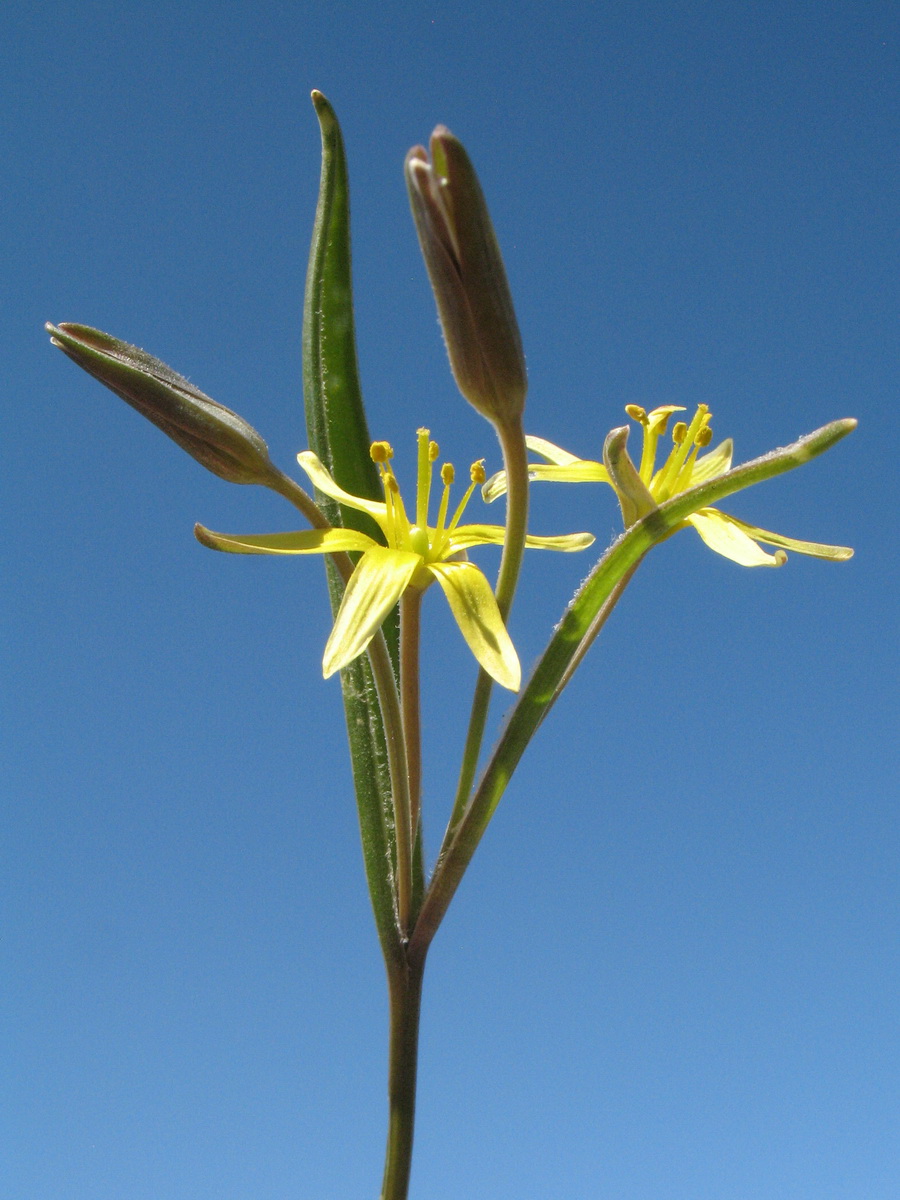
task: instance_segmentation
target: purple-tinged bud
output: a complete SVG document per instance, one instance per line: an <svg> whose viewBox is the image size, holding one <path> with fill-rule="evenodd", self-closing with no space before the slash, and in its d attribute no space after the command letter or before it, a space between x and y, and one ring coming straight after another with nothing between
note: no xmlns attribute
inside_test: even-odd
<svg viewBox="0 0 900 1200"><path fill-rule="evenodd" d="M46 327L54 345L158 427L207 469L229 482L266 484L277 472L270 461L266 442L243 418L210 398L162 362L140 349L87 326L65 322L58 327L48 323Z"/></svg>
<svg viewBox="0 0 900 1200"><path fill-rule="evenodd" d="M520 421L527 388L527 376L520 335L502 257L477 175L462 144L443 126L437 126L430 140L431 162L424 147L415 146L406 157L405 170L414 221L435 296L453 374L462 394L487 419L500 426Z"/></svg>

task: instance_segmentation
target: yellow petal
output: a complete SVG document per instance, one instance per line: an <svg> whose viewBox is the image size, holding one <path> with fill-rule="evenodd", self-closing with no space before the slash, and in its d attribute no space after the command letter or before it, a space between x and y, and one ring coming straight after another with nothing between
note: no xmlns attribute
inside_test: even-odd
<svg viewBox="0 0 900 1200"><path fill-rule="evenodd" d="M463 562L428 563L428 568L442 587L461 632L480 665L494 679L509 690L518 691L521 680L521 670L517 654L503 622L493 593L485 577L474 564Z"/></svg>
<svg viewBox="0 0 900 1200"><path fill-rule="evenodd" d="M566 535L526 535L525 544L528 548L546 549L561 552L573 552L585 549L594 543L596 537L588 532L578 532Z"/></svg>
<svg viewBox="0 0 900 1200"><path fill-rule="evenodd" d="M378 544L366 535L355 530L338 528L281 533L266 535L230 535L214 532L198 524L195 528L195 535L201 543L211 548L234 553L257 554L310 554L352 550L365 551Z"/></svg>
<svg viewBox="0 0 900 1200"><path fill-rule="evenodd" d="M491 476L482 486L481 492L483 501L489 504L506 493L507 487L505 471L500 471Z"/></svg>
<svg viewBox="0 0 900 1200"><path fill-rule="evenodd" d="M505 526L486 524L467 524L456 527L447 541L447 556L451 555L457 551L467 549L480 544L503 545L505 538Z"/></svg>
<svg viewBox="0 0 900 1200"><path fill-rule="evenodd" d="M746 567L763 566L777 567L783 564L787 557L782 551L773 556L764 551L727 515L714 508L704 508L687 518L687 522L693 526L706 544L717 553Z"/></svg>
<svg viewBox="0 0 900 1200"><path fill-rule="evenodd" d="M691 487L722 475L731 468L733 452L733 439L726 439L707 454L697 458L693 466L690 483Z"/></svg>
<svg viewBox="0 0 900 1200"><path fill-rule="evenodd" d="M364 651L422 563L421 556L410 552L390 549L370 543L370 547L361 558L349 581L323 656L323 674L325 679L352 661Z"/></svg>
<svg viewBox="0 0 900 1200"><path fill-rule="evenodd" d="M504 526L471 524L457 527L449 539L447 553L451 554L481 544L503 545L505 538L505 530ZM526 535L525 547L547 549L566 552L582 550L593 544L595 537L586 531L567 535Z"/></svg>
<svg viewBox="0 0 900 1200"><path fill-rule="evenodd" d="M802 554L834 561L845 561L852 557L854 552L852 548L811 542L789 538L750 525L730 516L731 523L753 539Z"/></svg>
<svg viewBox="0 0 900 1200"><path fill-rule="evenodd" d="M591 460L575 460L566 465L544 464L529 464L529 477L533 480L567 482L573 483L582 482L603 482L610 483L610 477L606 468L602 463Z"/></svg>
<svg viewBox="0 0 900 1200"><path fill-rule="evenodd" d="M386 518L386 506L384 502L373 501L347 493L337 484L316 455L310 451L303 451L297 457L299 462L315 487L324 494L346 506L368 514L384 529Z"/></svg>
<svg viewBox="0 0 900 1200"><path fill-rule="evenodd" d="M550 463L561 465L568 465L580 461L577 457L548 441L534 436L526 436L526 445L529 449L545 458Z"/></svg>
<svg viewBox="0 0 900 1200"><path fill-rule="evenodd" d="M609 474L603 464L592 460L581 460L568 456L572 461L564 465L548 463L528 464L528 474L531 481L550 481L570 483L587 482L610 482ZM502 471L490 477L482 487L482 498L489 503L506 493L506 472Z"/></svg>

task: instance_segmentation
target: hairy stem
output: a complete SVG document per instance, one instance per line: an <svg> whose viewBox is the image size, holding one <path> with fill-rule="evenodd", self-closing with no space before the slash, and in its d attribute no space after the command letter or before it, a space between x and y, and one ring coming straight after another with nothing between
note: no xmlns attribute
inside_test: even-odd
<svg viewBox="0 0 900 1200"><path fill-rule="evenodd" d="M521 421L517 420L513 425L498 428L507 479L507 511L506 534L496 589L498 607L505 623L508 617L523 558L528 516L528 484L527 453ZM449 845L466 809L477 769L494 681L484 670L480 670L477 679L454 804L439 857Z"/></svg>
<svg viewBox="0 0 900 1200"><path fill-rule="evenodd" d="M391 659L383 633L379 631L370 642L368 654L382 711L389 762L397 854L396 873L397 920L400 938L405 938L409 930L412 902L412 839L409 833L410 802L408 757L405 744L403 715ZM300 485L276 469L271 487L291 502L315 528L331 528L331 523ZM335 552L331 557L346 586L353 571L354 563L346 552Z"/></svg>
<svg viewBox="0 0 900 1200"><path fill-rule="evenodd" d="M421 788L422 774L419 665L420 653L420 621L422 592L409 588L402 596L400 606L401 637L400 650L400 692L407 766L408 787L410 806L408 822L410 845L415 843L421 816Z"/></svg>

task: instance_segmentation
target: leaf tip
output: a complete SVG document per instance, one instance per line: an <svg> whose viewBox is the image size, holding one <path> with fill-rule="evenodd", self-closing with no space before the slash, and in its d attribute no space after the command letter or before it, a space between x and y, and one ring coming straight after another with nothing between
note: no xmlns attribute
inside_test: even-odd
<svg viewBox="0 0 900 1200"><path fill-rule="evenodd" d="M337 119L333 107L323 93L317 89L311 90L311 99L322 129L329 128L337 124Z"/></svg>

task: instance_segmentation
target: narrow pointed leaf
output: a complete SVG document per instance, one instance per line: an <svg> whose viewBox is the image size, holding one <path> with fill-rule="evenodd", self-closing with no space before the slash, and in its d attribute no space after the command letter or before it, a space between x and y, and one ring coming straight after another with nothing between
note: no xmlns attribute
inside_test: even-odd
<svg viewBox="0 0 900 1200"><path fill-rule="evenodd" d="M377 469L369 456L370 439L360 389L356 354L352 294L348 179L341 132L332 107L318 91L312 97L320 125L322 140L322 175L307 275L303 322L303 366L304 400L309 446L345 491L377 501L381 498ZM367 882L382 949L388 961L396 961L399 951L395 914L395 888L393 865L396 861L390 769L383 718L371 667L366 657L359 657L342 670L341 678ZM371 518L320 495L321 506L333 525L353 527L377 539L380 533ZM333 613L339 612L344 586L330 560L325 560ZM396 620L387 619L384 630L396 669L398 637Z"/></svg>
<svg viewBox="0 0 900 1200"><path fill-rule="evenodd" d="M321 93L313 92L313 102L320 124L322 143L322 174L307 276L303 326L304 399L309 446L341 489L350 494L374 500L382 499L379 475L369 453L371 443L360 386L356 352L352 286L348 176L341 132L333 108ZM332 523L352 526L378 539L378 531L370 521L354 512L336 513L337 505L326 502L321 505Z"/></svg>

